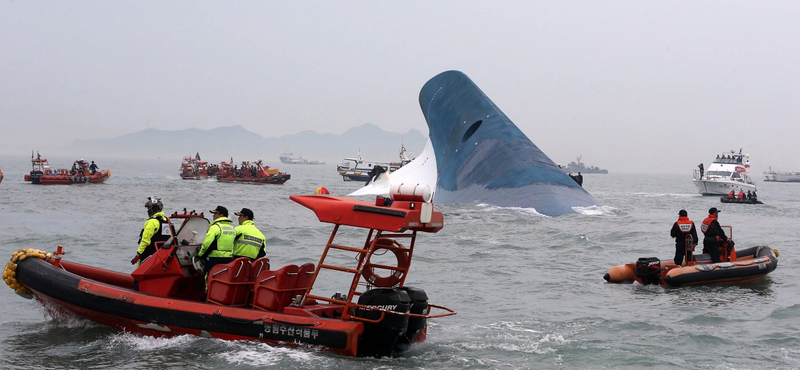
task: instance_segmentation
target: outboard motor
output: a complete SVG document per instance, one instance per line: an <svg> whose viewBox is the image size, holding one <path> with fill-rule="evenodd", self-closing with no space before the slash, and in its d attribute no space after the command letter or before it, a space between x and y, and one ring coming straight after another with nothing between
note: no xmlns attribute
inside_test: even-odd
<svg viewBox="0 0 800 370"><path fill-rule="evenodd" d="M393 314L376 310L370 310L357 308L355 316L372 320L377 320L384 314L383 320L376 323L364 323L364 331L359 339L358 348L358 356L363 357L367 356L382 357L391 355L399 338L405 334L409 321L409 316ZM396 288L376 288L365 292L359 297L358 304L378 308L404 313L408 313L411 307L411 301L408 293L404 290Z"/></svg>
<svg viewBox="0 0 800 370"><path fill-rule="evenodd" d="M640 279L643 285L656 284L656 285L660 284L660 274L661 270L660 261L657 257L644 257L637 260L634 272L636 277Z"/></svg>
<svg viewBox="0 0 800 370"><path fill-rule="evenodd" d="M406 331L398 340L395 347L396 351L401 352L406 351L412 343L425 341L426 318L420 317L410 317ZM428 306L428 299L427 295L423 289L414 287L404 286L398 288L407 292L409 296L411 303L410 313L422 315L427 315L429 311Z"/></svg>

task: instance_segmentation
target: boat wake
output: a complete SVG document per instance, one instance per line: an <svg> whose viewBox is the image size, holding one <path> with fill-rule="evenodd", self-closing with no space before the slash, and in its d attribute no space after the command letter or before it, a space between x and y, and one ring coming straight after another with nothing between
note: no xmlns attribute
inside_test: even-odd
<svg viewBox="0 0 800 370"><path fill-rule="evenodd" d="M576 213L589 216L622 216L627 214L627 212L617 208L605 205L603 206L575 207L572 208Z"/></svg>

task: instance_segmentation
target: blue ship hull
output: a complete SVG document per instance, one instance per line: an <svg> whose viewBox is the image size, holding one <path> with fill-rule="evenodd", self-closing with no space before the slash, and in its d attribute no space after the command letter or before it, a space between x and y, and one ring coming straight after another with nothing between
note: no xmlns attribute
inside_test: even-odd
<svg viewBox="0 0 800 370"><path fill-rule="evenodd" d="M446 71L430 79L423 87L419 96L420 105L429 128L429 136L434 149L438 171L438 178L434 201L440 204L478 202L507 207L535 208L537 212L550 216L557 216L576 212L573 207L584 207L598 205L597 201L565 173L545 154L463 73L456 71Z"/></svg>

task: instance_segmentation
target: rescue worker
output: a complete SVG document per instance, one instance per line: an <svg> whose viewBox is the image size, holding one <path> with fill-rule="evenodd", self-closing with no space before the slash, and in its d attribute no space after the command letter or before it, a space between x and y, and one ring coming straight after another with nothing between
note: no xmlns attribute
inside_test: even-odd
<svg viewBox="0 0 800 370"><path fill-rule="evenodd" d="M734 199L735 197L735 192L736 191L732 190L728 193L728 198L730 199Z"/></svg>
<svg viewBox="0 0 800 370"><path fill-rule="evenodd" d="M239 226L235 227L235 238L233 252L233 258L247 257L253 260L265 256L266 252L266 247L265 238L262 232L257 229L254 224L254 215L251 209L243 208L240 212L234 212L238 217Z"/></svg>
<svg viewBox="0 0 800 370"><path fill-rule="evenodd" d="M681 265L685 255L687 264L693 260L693 254L692 252L697 244L698 238L694 222L688 218L687 210L680 210L678 220L674 223L670 233L671 237L675 238L676 246L674 261L676 265ZM687 243L688 237L691 237L690 252L687 256Z"/></svg>
<svg viewBox="0 0 800 370"><path fill-rule="evenodd" d="M720 247L729 240L728 239L721 227L718 221L718 215L721 211L714 207L709 209L709 215L702 223L701 230L704 235L703 246L702 252L710 255L712 262L720 262Z"/></svg>
<svg viewBox="0 0 800 370"><path fill-rule="evenodd" d="M230 219L227 218L228 214L228 209L222 206L218 206L209 212L213 214L213 220L210 225L204 240L198 252L198 257L205 259L205 270L206 276L211 268L218 264L231 262L233 259L233 247L235 235L235 230Z"/></svg>
<svg viewBox="0 0 800 370"><path fill-rule="evenodd" d="M163 211L163 204L159 198L150 196L145 204L149 216L144 225L139 237L139 245L136 256L131 260L131 264L141 264L147 258L156 252L156 242L165 242L171 237L171 227Z"/></svg>
<svg viewBox="0 0 800 370"><path fill-rule="evenodd" d="M90 167L89 165L90 172L91 170L91 175L97 174L96 173L99 167L96 165L94 161L92 161Z"/></svg>
<svg viewBox="0 0 800 370"><path fill-rule="evenodd" d="M741 189L738 194L738 197L736 197L740 200L744 200L745 199L745 195L743 191Z"/></svg>

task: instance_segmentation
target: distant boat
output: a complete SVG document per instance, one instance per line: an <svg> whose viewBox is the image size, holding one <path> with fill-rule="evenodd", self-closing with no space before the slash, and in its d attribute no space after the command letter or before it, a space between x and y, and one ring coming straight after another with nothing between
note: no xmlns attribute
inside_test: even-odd
<svg viewBox="0 0 800 370"><path fill-rule="evenodd" d="M414 159L412 153L407 152L405 147L401 144L401 149L399 154L400 162L368 162L363 159L359 150L357 157L352 157L344 158L341 164L337 166L337 170L342 177L344 181L367 181L371 179L371 176L377 175L374 170L378 166L382 167L386 173L392 173L406 164L410 163Z"/></svg>
<svg viewBox="0 0 800 370"><path fill-rule="evenodd" d="M764 172L766 182L796 182L800 183L800 172L781 172L769 170Z"/></svg>
<svg viewBox="0 0 800 370"><path fill-rule="evenodd" d="M568 173L575 173L579 172L583 174L587 173L594 174L608 174L608 170L599 168L594 166L587 167L581 160L582 156L579 155L576 162L571 162L567 165L563 166L560 166L563 172Z"/></svg>
<svg viewBox="0 0 800 370"><path fill-rule="evenodd" d="M93 160L91 164L83 159L75 160L71 169L52 169L47 159L38 154L34 157L32 152L31 162L32 168L31 173L24 176L24 181L34 184L54 185L91 184L95 184L104 183L111 175L111 170L99 170L94 164Z"/></svg>
<svg viewBox="0 0 800 370"><path fill-rule="evenodd" d="M279 156L280 161L285 164L299 164L318 165L322 165L326 163L325 161L310 160L299 155L295 155L290 152L286 152Z"/></svg>
<svg viewBox="0 0 800 370"><path fill-rule="evenodd" d="M737 191L752 192L756 191L756 185L749 176L748 171L750 167L749 154L742 154L741 148L738 153L731 151L717 156L711 165L703 172L698 169L694 169L693 176L693 181L698 191L702 195L726 195L732 190Z"/></svg>

